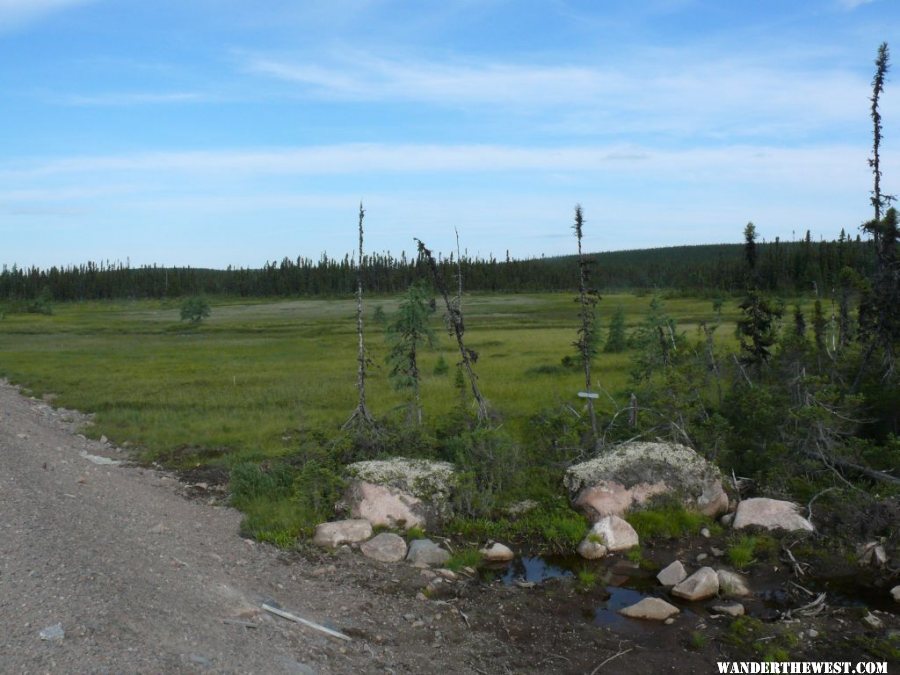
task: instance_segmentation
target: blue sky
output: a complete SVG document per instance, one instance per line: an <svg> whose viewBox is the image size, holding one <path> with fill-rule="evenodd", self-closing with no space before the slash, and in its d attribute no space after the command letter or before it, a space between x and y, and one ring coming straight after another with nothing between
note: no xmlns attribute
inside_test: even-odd
<svg viewBox="0 0 900 675"><path fill-rule="evenodd" d="M456 0L399 2L360 0L323 2L220 0L0 0L0 129L0 264L48 266L102 260L201 266L253 266L286 257L342 256L353 249L359 200L367 209L367 249L412 252L414 236L440 251L452 251L455 226L468 253L526 256L572 252L571 220L576 202L585 208L587 248L605 250L740 240L743 225L752 220L763 238L835 237L842 227L853 233L869 215L869 96L876 46L900 33L900 4L889 0L704 1ZM884 189L900 193L900 86L891 77L884 98Z"/></svg>

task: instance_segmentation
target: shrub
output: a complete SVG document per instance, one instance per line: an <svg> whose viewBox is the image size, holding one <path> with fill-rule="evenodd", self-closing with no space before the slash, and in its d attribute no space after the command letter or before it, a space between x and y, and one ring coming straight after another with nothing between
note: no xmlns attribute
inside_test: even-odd
<svg viewBox="0 0 900 675"><path fill-rule="evenodd" d="M189 321L194 324L199 323L203 319L209 317L211 313L211 308L207 300L201 296L194 296L184 300L181 306L180 315L182 321Z"/></svg>

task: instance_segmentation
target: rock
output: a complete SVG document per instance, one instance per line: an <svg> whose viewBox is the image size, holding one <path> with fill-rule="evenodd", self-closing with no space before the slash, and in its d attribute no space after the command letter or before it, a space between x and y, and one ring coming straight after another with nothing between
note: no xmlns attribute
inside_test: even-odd
<svg viewBox="0 0 900 675"><path fill-rule="evenodd" d="M483 548L480 552L484 559L489 562L506 562L511 560L514 558L514 554L512 550L503 544L494 541L490 546Z"/></svg>
<svg viewBox="0 0 900 675"><path fill-rule="evenodd" d="M599 559L605 557L607 554L607 548L594 537L589 535L578 545L577 550L578 554L583 558L590 560Z"/></svg>
<svg viewBox="0 0 900 675"><path fill-rule="evenodd" d="M663 586L672 587L682 582L687 576L687 572L683 565L680 561L676 560L662 570L657 575L657 579Z"/></svg>
<svg viewBox="0 0 900 675"><path fill-rule="evenodd" d="M724 597L745 597L751 595L751 592L744 577L736 573L726 570L719 569L717 573L720 594Z"/></svg>
<svg viewBox="0 0 900 675"><path fill-rule="evenodd" d="M336 548L343 544L364 541L372 536L372 525L366 519L350 519L323 523L317 526L313 539L314 544L324 547Z"/></svg>
<svg viewBox="0 0 900 675"><path fill-rule="evenodd" d="M60 641L64 639L65 633L61 623L57 623L41 630L39 634L40 639L46 641Z"/></svg>
<svg viewBox="0 0 900 675"><path fill-rule="evenodd" d="M882 567L889 561L883 546L877 542L873 541L866 544L860 547L859 563L863 565L871 565L877 567Z"/></svg>
<svg viewBox="0 0 900 675"><path fill-rule="evenodd" d="M675 620L674 617L667 618L664 622L665 625L670 625L674 624Z"/></svg>
<svg viewBox="0 0 900 675"><path fill-rule="evenodd" d="M666 621L681 611L676 607L659 598L648 597L631 606L620 609L619 613L627 617L647 620Z"/></svg>
<svg viewBox="0 0 900 675"><path fill-rule="evenodd" d="M732 524L734 517L734 513L727 513L722 515L718 522L724 526L729 526Z"/></svg>
<svg viewBox="0 0 900 675"><path fill-rule="evenodd" d="M708 540L711 536L711 531L707 528L705 527L700 530L700 535Z"/></svg>
<svg viewBox="0 0 900 675"><path fill-rule="evenodd" d="M514 517L523 515L537 508L539 504L536 500L526 499L510 505L505 509L507 514Z"/></svg>
<svg viewBox="0 0 900 675"><path fill-rule="evenodd" d="M449 569L442 568L436 570L436 574L449 581L455 581L458 579L458 575L453 571Z"/></svg>
<svg viewBox="0 0 900 675"><path fill-rule="evenodd" d="M711 607L711 610L716 613L733 617L743 616L745 613L745 609L743 605L739 603L731 603L725 604L715 605Z"/></svg>
<svg viewBox="0 0 900 675"><path fill-rule="evenodd" d="M406 559L413 564L422 563L429 565L444 565L450 557L450 553L431 540L429 539L417 539L410 543Z"/></svg>
<svg viewBox="0 0 900 675"><path fill-rule="evenodd" d="M378 460L359 462L347 466L346 471L350 480L340 506L356 518L365 518L376 526L381 525L391 527L433 527L452 515L451 498L458 482L452 463L396 458L390 460Z"/></svg>
<svg viewBox="0 0 900 675"><path fill-rule="evenodd" d="M704 553L700 553L696 556L696 560L698 563L705 560L709 557L708 554Z"/></svg>
<svg viewBox="0 0 900 675"><path fill-rule="evenodd" d="M815 629L812 628L807 631L808 638L814 639L818 637L819 637L820 632Z"/></svg>
<svg viewBox="0 0 900 675"><path fill-rule="evenodd" d="M891 589L890 593L894 601L900 603L900 585L898 585Z"/></svg>
<svg viewBox="0 0 900 675"><path fill-rule="evenodd" d="M709 567L703 567L696 572L674 587L671 592L675 596L683 598L690 601L697 601L706 599L715 596L719 590L719 583L716 571Z"/></svg>
<svg viewBox="0 0 900 675"><path fill-rule="evenodd" d="M639 536L629 523L618 516L613 515L604 517L594 524L587 537L604 545L609 552L614 552L629 549L639 544Z"/></svg>
<svg viewBox="0 0 900 675"><path fill-rule="evenodd" d="M742 501L738 506L733 523L734 529L741 529L751 526L763 527L770 530L779 529L790 531L804 530L813 532L814 528L809 521L798 513L799 507L792 502L763 498L753 498Z"/></svg>
<svg viewBox="0 0 900 675"><path fill-rule="evenodd" d="M862 621L869 627L873 629L879 629L883 627L883 623L880 619L870 612L865 616L863 617Z"/></svg>
<svg viewBox="0 0 900 675"><path fill-rule="evenodd" d="M714 557L721 557L725 555L725 550L714 547L710 547L710 551Z"/></svg>
<svg viewBox="0 0 900 675"><path fill-rule="evenodd" d="M397 562L404 559L407 554L407 545L403 538L396 534L383 532L360 545L360 551L367 557L382 562Z"/></svg>
<svg viewBox="0 0 900 675"><path fill-rule="evenodd" d="M610 515L621 515L659 494L674 494L683 499L685 505L713 517L727 509L728 498L722 487L721 476L717 468L688 447L676 444L634 442L623 444L597 458L571 467L566 473L564 482L573 498L574 504L594 520Z"/></svg>

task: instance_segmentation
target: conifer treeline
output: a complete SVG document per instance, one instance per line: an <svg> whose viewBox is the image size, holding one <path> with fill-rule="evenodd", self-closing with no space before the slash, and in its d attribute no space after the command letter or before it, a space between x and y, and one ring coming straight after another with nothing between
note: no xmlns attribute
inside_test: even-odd
<svg viewBox="0 0 900 675"><path fill-rule="evenodd" d="M357 265L348 255L338 261L323 254L317 261L303 257L269 262L261 268L215 269L149 266L133 267L120 263L101 262L51 269L4 267L0 275L0 300L30 300L43 295L57 301L141 298L171 298L197 294L241 296L245 297L340 296L354 293ZM745 281L741 244L719 244L598 253L591 280L600 290L662 288L691 292L724 293L739 291ZM804 292L816 288L826 294L837 284L841 270L846 266L867 277L874 265L872 242L849 239L843 232L837 240L813 242L808 236L799 242L775 242L759 245L759 287L769 291ZM573 291L577 286L577 264L573 256L525 259L472 258L463 255L461 267L467 291L504 292ZM426 274L419 260L384 253L365 256L365 292L377 294L399 293ZM448 278L456 274L454 255L438 260Z"/></svg>

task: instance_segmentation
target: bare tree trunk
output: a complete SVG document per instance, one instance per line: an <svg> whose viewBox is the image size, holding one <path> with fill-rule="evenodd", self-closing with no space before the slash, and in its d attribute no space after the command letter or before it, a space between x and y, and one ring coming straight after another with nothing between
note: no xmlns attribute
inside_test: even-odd
<svg viewBox="0 0 900 675"><path fill-rule="evenodd" d="M428 265L438 291L444 299L448 314L448 320L451 331L456 339L460 353L462 367L467 376L477 407L477 418L480 423L489 420L489 411L487 403L481 393L477 383L477 377L472 366L476 354L465 346L464 339L464 326L461 311L454 301L450 298L448 289L444 279L431 252L421 240L416 239L420 255L424 258Z"/></svg>
<svg viewBox="0 0 900 675"><path fill-rule="evenodd" d="M585 259L582 252L583 218L581 206L577 205L575 209L575 223L573 228L576 234L578 253L579 275L579 293L581 326L579 340L575 343L581 354L585 378L585 392L591 394L591 356L590 352L591 336L594 329L594 317L593 306L596 302L596 297L590 291L588 287L588 263ZM588 397L587 402L595 450L599 449L600 441L598 430L596 414L592 398Z"/></svg>
<svg viewBox="0 0 900 675"><path fill-rule="evenodd" d="M361 201L360 205L358 230L359 234L359 255L357 267L357 290L356 294L357 308L358 363L357 387L358 391L358 405L342 428L346 429L355 426L374 426L374 420L367 408L365 388L367 359L365 350L363 326L362 288L363 270L363 224L365 212Z"/></svg>

